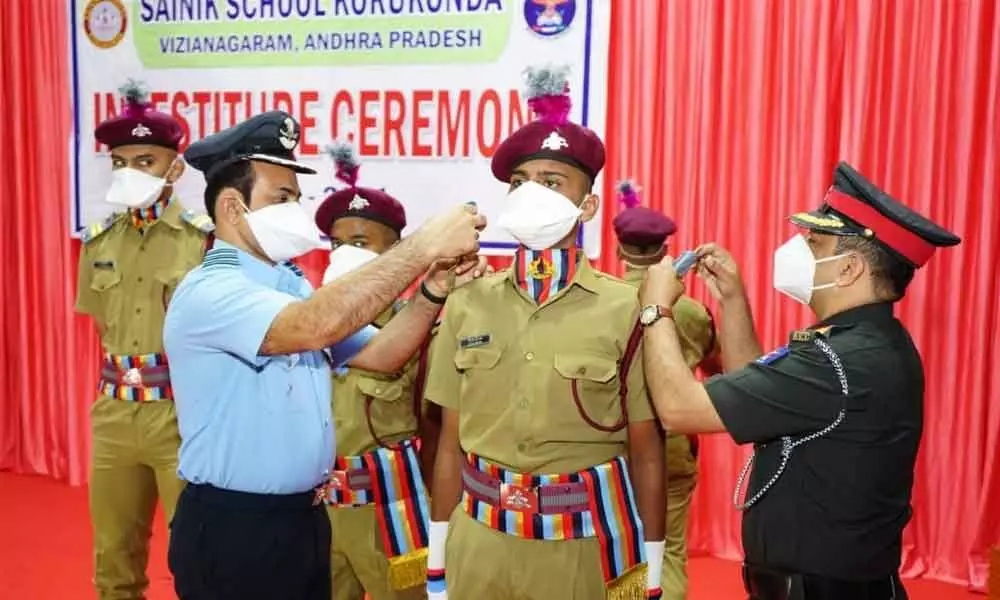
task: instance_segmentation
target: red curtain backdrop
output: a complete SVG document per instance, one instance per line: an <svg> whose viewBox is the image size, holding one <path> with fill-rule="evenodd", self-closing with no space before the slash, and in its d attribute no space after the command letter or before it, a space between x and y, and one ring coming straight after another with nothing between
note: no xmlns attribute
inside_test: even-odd
<svg viewBox="0 0 1000 600"><path fill-rule="evenodd" d="M942 252L920 272L898 311L921 349L927 369L926 423L914 494L915 515L905 539L904 573L984 586L987 548L1000 540L1000 381L998 278L994 276L1000 248L1000 182L1000 18L995 0L909 0L802 2L695 0L613 2L605 224L616 212L611 192L613 181L630 176L641 184L647 203L677 218L680 228L672 247L677 251L711 239L728 247L742 264L763 341L771 347L782 342L788 331L809 323L809 314L771 291L771 251L792 233L784 216L818 204L838 159L846 159L895 195L963 236L963 245ZM3 87L14 92L0 95L0 172L7 191L0 218L2 343L0 347L0 469L45 474L77 484L85 483L88 451L87 410L93 396L100 351L90 323L72 314L78 246L67 231L70 116L65 5L54 2L0 2L0 26L6 45L0 59ZM704 439L691 534L692 550L738 559L740 515L731 508L732 487L745 454L723 435ZM608 227L600 267L619 273ZM325 257L318 253L303 260L314 279L323 271ZM707 300L704 288L692 281L691 294Z"/></svg>

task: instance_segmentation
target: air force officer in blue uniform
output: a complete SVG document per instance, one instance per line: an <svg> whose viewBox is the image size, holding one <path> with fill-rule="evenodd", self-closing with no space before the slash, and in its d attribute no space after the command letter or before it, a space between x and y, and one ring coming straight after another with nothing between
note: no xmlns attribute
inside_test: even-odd
<svg viewBox="0 0 1000 600"><path fill-rule="evenodd" d="M170 362L181 436L179 476L187 482L171 526L169 561L180 600L314 600L330 598L329 521L313 490L327 477L336 452L330 406L330 366L350 365L377 372L394 372L403 366L425 339L444 300L426 287L381 333L368 325L425 271L437 282L448 279L442 261L460 258L458 269L479 272L485 263L468 257L478 250L478 232L486 220L463 206L432 220L375 261L315 292L291 260L321 245L318 231L299 203L298 173L316 173L296 160L293 151L299 141L299 124L283 111L264 113L189 146L184 158L206 176L205 206L215 225L216 242L203 261L175 290L166 318L163 342Z"/></svg>

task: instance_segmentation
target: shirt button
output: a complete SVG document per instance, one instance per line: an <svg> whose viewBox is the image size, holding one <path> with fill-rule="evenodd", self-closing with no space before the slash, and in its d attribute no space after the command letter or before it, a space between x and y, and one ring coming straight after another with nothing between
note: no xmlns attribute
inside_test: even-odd
<svg viewBox="0 0 1000 600"><path fill-rule="evenodd" d="M132 346L134 347L138 347L139 345L137 340L135 340L132 342Z"/></svg>
<svg viewBox="0 0 1000 600"><path fill-rule="evenodd" d="M528 404L527 401L522 399L522 400L519 401L518 406L521 408L527 408Z"/></svg>
<svg viewBox="0 0 1000 600"><path fill-rule="evenodd" d="M143 277L141 276L140 275L137 279L138 282L141 283L143 282Z"/></svg>
<svg viewBox="0 0 1000 600"><path fill-rule="evenodd" d="M527 446L527 444L523 443L519 443L517 446L518 451L523 452L526 450Z"/></svg>
<svg viewBox="0 0 1000 600"><path fill-rule="evenodd" d="M138 314L141 314L141 308L137 307L135 311L137 315Z"/></svg>
<svg viewBox="0 0 1000 600"><path fill-rule="evenodd" d="M534 359L534 354L531 352L527 352L525 355L525 359L528 361L530 361Z"/></svg>

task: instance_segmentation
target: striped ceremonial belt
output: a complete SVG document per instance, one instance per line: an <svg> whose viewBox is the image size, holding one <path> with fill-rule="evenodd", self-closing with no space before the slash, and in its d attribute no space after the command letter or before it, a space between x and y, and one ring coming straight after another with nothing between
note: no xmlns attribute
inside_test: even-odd
<svg viewBox="0 0 1000 600"><path fill-rule="evenodd" d="M389 563L389 581L393 589L400 590L423 584L426 577L429 518L429 500L422 478L418 457L419 443L414 439L403 441L395 448L381 447L360 456L337 456L334 470L326 484L317 491L325 503L338 507L354 507L373 504L384 547Z"/></svg>
<svg viewBox="0 0 1000 600"><path fill-rule="evenodd" d="M463 506L466 513L481 523L497 531L522 538L553 541L596 537L601 547L601 564L607 588L606 597L612 600L646 598L646 563L643 531L624 458L620 457L577 473L548 475L523 474L503 469L471 453L463 469Z"/></svg>
<svg viewBox="0 0 1000 600"><path fill-rule="evenodd" d="M149 402L173 399L166 355L157 353L151 354L129 355L105 354L98 389L100 394L123 401L138 402Z"/></svg>

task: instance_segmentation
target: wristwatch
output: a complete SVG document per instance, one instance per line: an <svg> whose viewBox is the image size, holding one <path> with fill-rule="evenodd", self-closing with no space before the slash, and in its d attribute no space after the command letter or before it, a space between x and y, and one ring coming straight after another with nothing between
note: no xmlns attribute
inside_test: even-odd
<svg viewBox="0 0 1000 600"><path fill-rule="evenodd" d="M639 323L644 327L648 327L655 323L662 318L666 317L673 319L673 314L671 308L661 305L648 305L643 306L639 314Z"/></svg>

